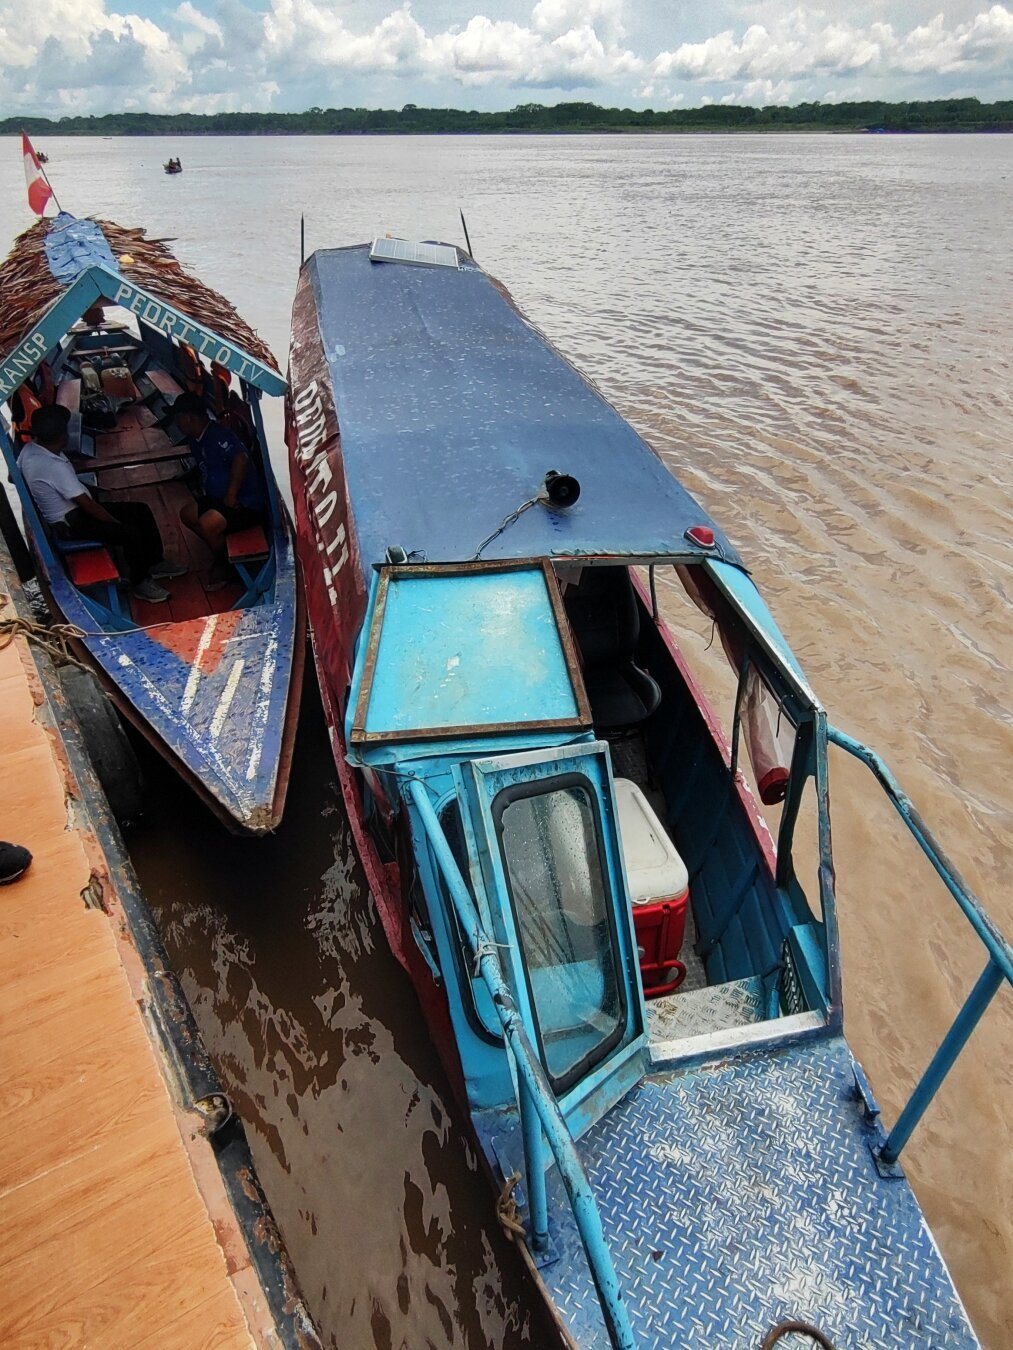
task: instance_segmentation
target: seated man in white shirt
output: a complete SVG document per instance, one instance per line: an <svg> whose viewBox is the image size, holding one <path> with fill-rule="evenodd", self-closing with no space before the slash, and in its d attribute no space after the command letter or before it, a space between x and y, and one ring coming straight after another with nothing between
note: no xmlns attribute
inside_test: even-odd
<svg viewBox="0 0 1013 1350"><path fill-rule="evenodd" d="M37 409L31 421L32 440L24 444L17 463L38 510L58 538L93 539L123 549L134 596L154 604L168 600L170 594L153 579L184 575L187 569L165 562L159 529L150 508L142 502L119 502L101 505L78 478L76 470L64 452L68 443L69 411L58 404Z"/></svg>

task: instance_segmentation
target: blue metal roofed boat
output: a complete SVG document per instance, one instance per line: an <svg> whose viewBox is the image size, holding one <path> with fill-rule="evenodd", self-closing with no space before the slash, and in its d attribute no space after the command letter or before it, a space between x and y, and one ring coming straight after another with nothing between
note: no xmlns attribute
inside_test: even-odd
<svg viewBox="0 0 1013 1350"><path fill-rule="evenodd" d="M288 443L314 650L353 831L392 949L412 976L434 1037L470 1115L500 1206L568 1345L742 1348L796 1344L958 1350L978 1343L897 1158L908 1136L999 985L1013 978L1011 952L876 755L834 728L730 542L619 415L522 317L501 287L456 248L391 240L316 253L303 268L293 314ZM856 754L871 770L986 948L985 970L906 1110L889 1132L845 1038L829 809L828 748ZM692 599L713 618L738 680L728 741L653 599L658 569L675 567ZM814 868L796 864L798 822L812 817ZM776 848L755 796L781 804Z"/></svg>
<svg viewBox="0 0 1013 1350"><path fill-rule="evenodd" d="M64 215L40 222L19 238L0 275L0 401L8 404L7 426L0 419L0 447L20 499L25 531L51 611L70 629L73 651L96 674L109 697L230 827L255 834L275 829L283 810L300 699L305 642L305 620L290 527L271 469L260 406L262 392L279 397L287 388L269 351L226 300L185 272L162 242L145 239L144 231ZM165 581L169 601L154 605L127 593L116 557L99 543L58 539L42 520L18 470L18 451L28 436L32 410L54 401L70 409L71 450L87 459L86 483L106 501L144 501L156 516L168 560L187 568L186 574ZM180 508L189 503L190 449L172 426L170 406L184 388L205 398L210 413L237 432L265 489L268 519L227 537L231 580L210 576L211 552L179 523Z"/></svg>

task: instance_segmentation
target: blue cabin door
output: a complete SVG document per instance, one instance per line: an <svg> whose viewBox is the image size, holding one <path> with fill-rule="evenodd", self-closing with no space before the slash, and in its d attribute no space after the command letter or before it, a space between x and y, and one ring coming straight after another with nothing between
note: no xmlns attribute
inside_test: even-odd
<svg viewBox="0 0 1013 1350"><path fill-rule="evenodd" d="M483 917L493 931L515 999L551 1085L575 1135L580 1133L641 1076L645 1041L642 998L636 968L632 923L616 828L616 816L607 748L602 742L465 762L457 772L490 912Z"/></svg>

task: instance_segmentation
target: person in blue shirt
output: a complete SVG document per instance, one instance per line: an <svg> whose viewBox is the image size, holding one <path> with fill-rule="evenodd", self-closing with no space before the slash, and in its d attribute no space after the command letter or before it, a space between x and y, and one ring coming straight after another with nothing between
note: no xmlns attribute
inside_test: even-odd
<svg viewBox="0 0 1013 1350"><path fill-rule="evenodd" d="M199 477L199 495L180 511L181 522L208 545L215 557L207 589L217 589L229 581L226 535L263 522L266 517L266 500L259 474L246 448L236 434L219 422L211 420L203 401L198 394L187 392L178 396L172 406L172 418L191 445Z"/></svg>

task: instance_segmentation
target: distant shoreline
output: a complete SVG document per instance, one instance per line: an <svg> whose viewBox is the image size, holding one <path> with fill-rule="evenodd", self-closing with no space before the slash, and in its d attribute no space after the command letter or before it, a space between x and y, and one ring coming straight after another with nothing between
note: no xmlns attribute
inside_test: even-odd
<svg viewBox="0 0 1013 1350"><path fill-rule="evenodd" d="M524 104L500 113L406 105L400 109L314 108L298 113L260 112L155 114L130 112L53 119L29 116L0 119L0 134L15 135L24 130L31 136L165 136L420 135L715 134L1000 134L1013 132L1013 100L983 105L976 97L901 103L872 102L755 107L714 103L696 108L655 110L604 108L592 103Z"/></svg>
<svg viewBox="0 0 1013 1350"><path fill-rule="evenodd" d="M537 137L604 135L622 136L637 135L685 137L727 135L744 136L793 136L830 135L851 136L978 135L988 136L1013 134L1013 123L1002 126L968 127L924 127L900 129L810 125L767 127L648 128L640 127L614 127L534 129L491 129L422 131L399 129L324 132L308 130L214 130L132 131L104 132L54 129L46 131L28 131L34 136L104 139L150 139L172 137L184 139L245 138L367 138L374 137L440 138L489 136L506 137L522 136ZM21 127L16 131L0 129L0 135L12 137L20 135Z"/></svg>

